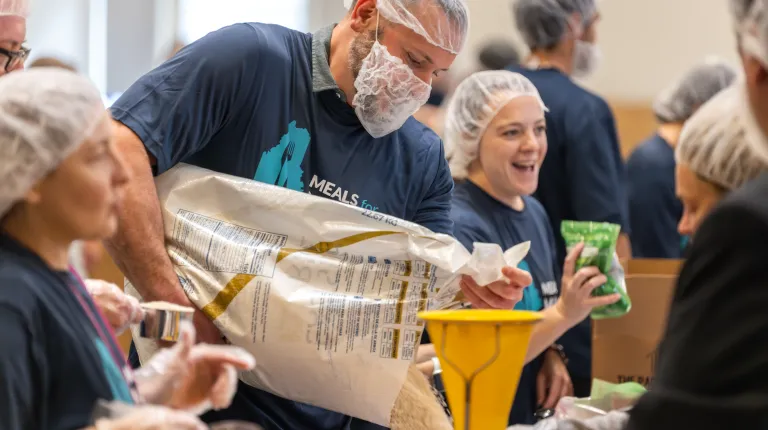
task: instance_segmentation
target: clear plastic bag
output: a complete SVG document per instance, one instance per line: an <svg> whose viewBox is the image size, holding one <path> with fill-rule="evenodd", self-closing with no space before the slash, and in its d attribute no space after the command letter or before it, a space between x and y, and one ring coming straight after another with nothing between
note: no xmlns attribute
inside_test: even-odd
<svg viewBox="0 0 768 430"><path fill-rule="evenodd" d="M621 384L614 384L594 379L590 398L580 399L569 397L562 398L555 409L555 418L560 419L586 420L594 417L606 415L611 412L625 410L632 407L647 390L641 385L633 382Z"/></svg>

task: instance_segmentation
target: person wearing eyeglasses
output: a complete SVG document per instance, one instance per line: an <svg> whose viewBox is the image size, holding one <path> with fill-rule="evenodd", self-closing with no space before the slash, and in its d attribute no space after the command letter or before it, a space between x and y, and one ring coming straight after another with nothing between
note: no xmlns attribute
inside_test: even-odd
<svg viewBox="0 0 768 430"><path fill-rule="evenodd" d="M23 46L26 36L26 19L28 11L28 0L0 0L0 67L0 75L25 68L24 64L29 55L30 51L27 47Z"/></svg>

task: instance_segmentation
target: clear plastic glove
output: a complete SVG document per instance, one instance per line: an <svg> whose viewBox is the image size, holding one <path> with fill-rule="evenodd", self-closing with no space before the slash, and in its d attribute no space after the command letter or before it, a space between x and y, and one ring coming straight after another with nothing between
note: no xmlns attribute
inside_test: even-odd
<svg viewBox="0 0 768 430"><path fill-rule="evenodd" d="M92 279L88 279L84 281L86 289L91 295L95 303L105 316L117 334L120 334L133 324L137 324L141 322L144 316L144 312L137 299L126 294L117 286L111 283L105 281Z"/></svg>
<svg viewBox="0 0 768 430"><path fill-rule="evenodd" d="M136 372L135 377L137 387L140 393L149 403L162 405L196 414L201 414L211 409L221 409L229 406L235 393L238 379L237 370L251 370L255 365L255 358L243 349L235 346L199 344L195 346L195 329L191 323L183 322L179 340L175 346L161 351Z"/></svg>
<svg viewBox="0 0 768 430"><path fill-rule="evenodd" d="M160 406L145 405L136 407L128 414L119 418L109 419L101 419L97 420L93 428L96 430L204 430L209 428L194 415L186 412L176 411Z"/></svg>
<svg viewBox="0 0 768 430"><path fill-rule="evenodd" d="M499 244L474 243L473 253L469 264L477 273L473 275L463 275L460 282L460 287L465 297L475 309L511 309L523 298L523 291L532 281L531 274L517 267L530 250L530 242L523 242L503 252Z"/></svg>

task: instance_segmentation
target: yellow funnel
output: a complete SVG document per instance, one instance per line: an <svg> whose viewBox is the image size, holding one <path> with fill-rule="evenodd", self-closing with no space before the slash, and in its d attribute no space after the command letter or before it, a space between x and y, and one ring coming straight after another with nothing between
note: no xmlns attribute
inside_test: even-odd
<svg viewBox="0 0 768 430"><path fill-rule="evenodd" d="M508 419L523 367L533 327L542 318L535 312L498 310L448 310L423 312L418 316L427 321L427 328L443 370L442 375L456 430L502 430L507 427Z"/></svg>

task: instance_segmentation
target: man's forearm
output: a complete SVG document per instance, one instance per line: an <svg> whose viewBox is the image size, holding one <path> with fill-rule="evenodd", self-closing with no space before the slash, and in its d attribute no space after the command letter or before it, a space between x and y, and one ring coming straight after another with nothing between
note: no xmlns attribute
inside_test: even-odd
<svg viewBox="0 0 768 430"><path fill-rule="evenodd" d="M543 318L534 328L529 345L527 354L525 360L526 364L532 361L553 344L574 325L574 322L567 320L557 308L553 306L541 312Z"/></svg>
<svg viewBox="0 0 768 430"><path fill-rule="evenodd" d="M142 144L132 132L124 126L118 124L117 141L121 153L132 176L121 204L119 212L119 227L117 233L105 243L106 248L119 268L145 300L161 300L180 303L189 303L181 287L165 248L163 221L149 159Z"/></svg>

